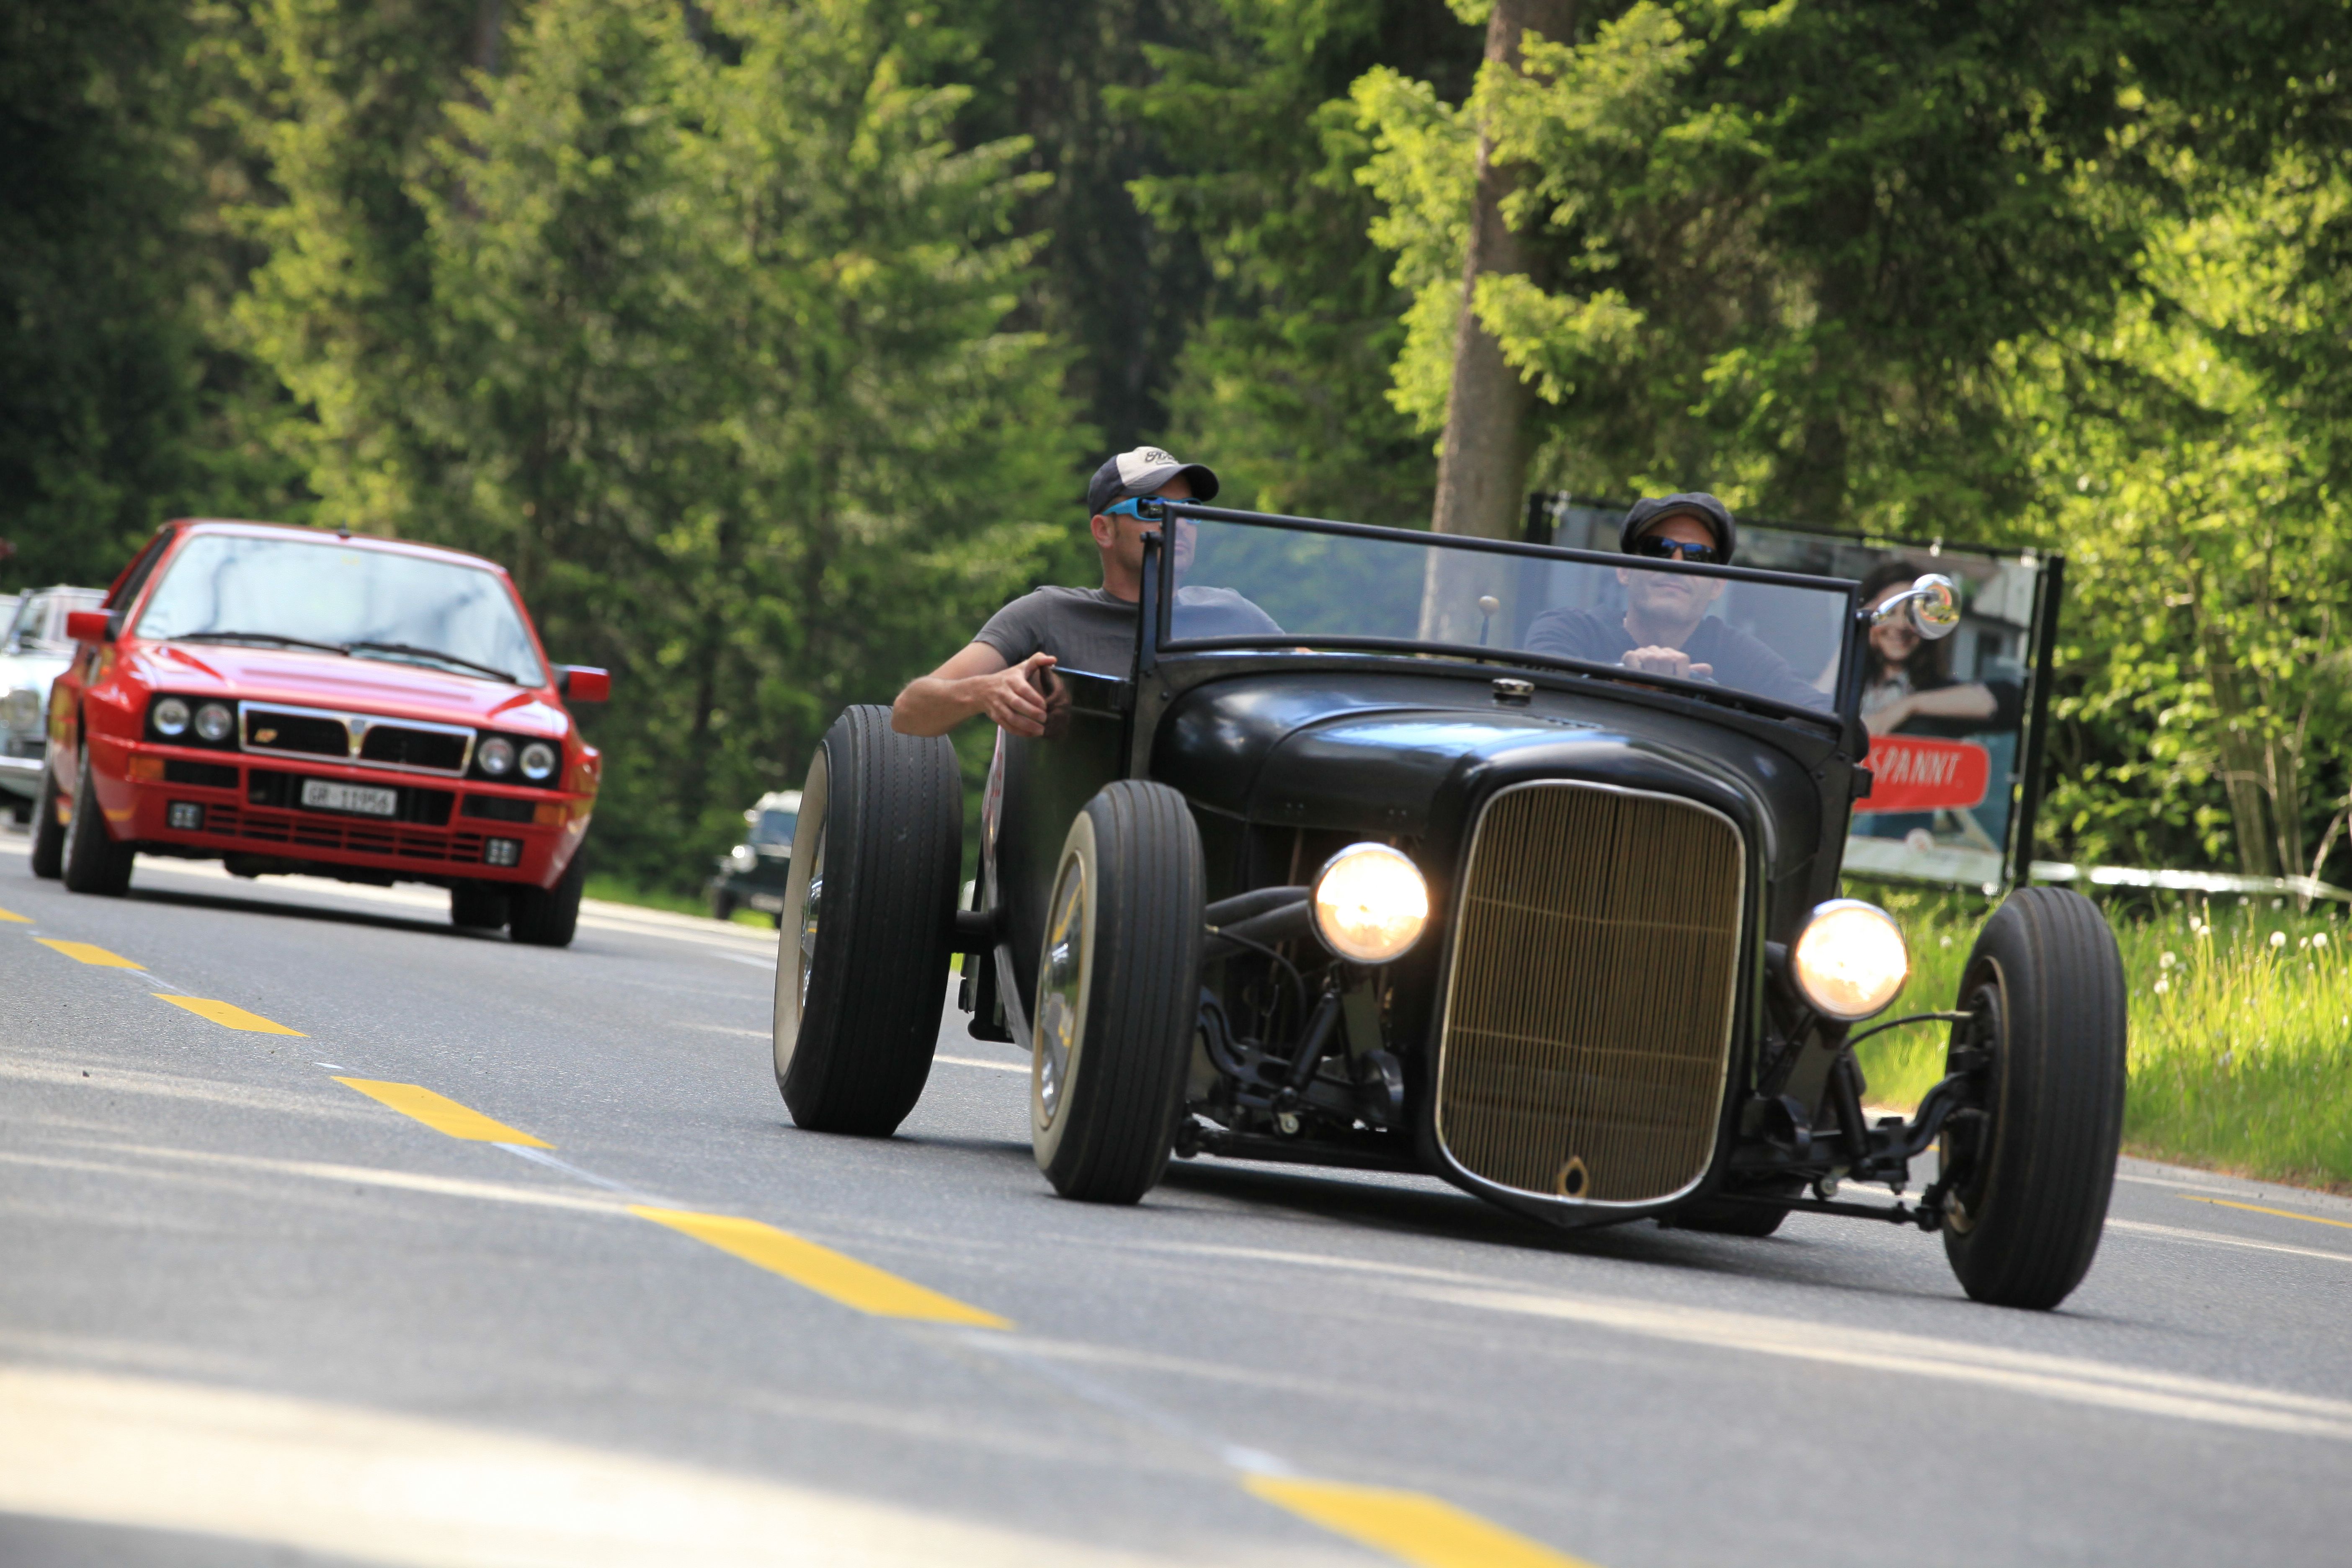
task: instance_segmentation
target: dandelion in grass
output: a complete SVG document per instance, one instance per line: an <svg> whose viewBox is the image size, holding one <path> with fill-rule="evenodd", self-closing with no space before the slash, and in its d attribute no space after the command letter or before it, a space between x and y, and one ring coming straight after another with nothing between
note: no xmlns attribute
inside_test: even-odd
<svg viewBox="0 0 2352 1568"><path fill-rule="evenodd" d="M2168 950L2160 953L2159 967L2168 971L2173 968L2179 961L2176 954Z"/></svg>
<svg viewBox="0 0 2352 1568"><path fill-rule="evenodd" d="M2311 938L2311 943L2314 949L2323 949L2326 947L2329 940L2325 932L2315 933Z"/></svg>
<svg viewBox="0 0 2352 1568"><path fill-rule="evenodd" d="M2284 931L2273 931L2269 940L2269 945L2273 949L2284 948L2286 940Z"/></svg>
<svg viewBox="0 0 2352 1568"><path fill-rule="evenodd" d="M2167 994L2169 988L2169 980L2160 978L2154 983L2153 989L2154 994L2159 995Z"/></svg>

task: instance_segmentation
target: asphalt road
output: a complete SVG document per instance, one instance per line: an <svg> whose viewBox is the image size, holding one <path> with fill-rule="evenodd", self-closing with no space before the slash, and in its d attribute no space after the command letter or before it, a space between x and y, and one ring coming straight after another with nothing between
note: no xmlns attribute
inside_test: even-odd
<svg viewBox="0 0 2352 1568"><path fill-rule="evenodd" d="M230 880L211 868L142 863L129 900L79 898L29 876L20 834L0 840L0 1563L869 1563L1701 1564L2328 1563L2352 1560L2352 1202L2131 1163L2091 1278L2059 1313L2007 1312L1965 1300L1932 1237L1872 1223L1798 1217L1763 1242L1629 1227L1570 1237L1507 1216L1437 1184L1192 1162L1137 1209L1088 1208L1051 1197L1027 1151L1025 1067L949 1018L926 1098L896 1140L858 1142L793 1130L773 1088L767 1042L774 938L747 928L600 907L561 952L452 931L437 892Z"/></svg>

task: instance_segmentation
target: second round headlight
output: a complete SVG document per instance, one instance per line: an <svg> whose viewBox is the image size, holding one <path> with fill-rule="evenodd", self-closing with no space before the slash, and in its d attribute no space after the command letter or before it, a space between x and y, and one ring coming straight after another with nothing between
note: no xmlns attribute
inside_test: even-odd
<svg viewBox="0 0 2352 1568"><path fill-rule="evenodd" d="M1412 947L1426 925L1429 907L1425 879L1409 858L1386 845L1361 842L1347 847L1327 861L1315 880L1312 900L1314 921L1321 940L1339 956L1360 963L1381 964L1397 957Z"/></svg>
<svg viewBox="0 0 2352 1568"><path fill-rule="evenodd" d="M478 763L483 772L491 776L503 776L514 768L515 750L512 742L502 737L494 736L482 742L478 752Z"/></svg>
<svg viewBox="0 0 2352 1568"><path fill-rule="evenodd" d="M557 754L553 747L543 742L532 742L522 748L520 759L520 770L524 777L535 782L546 780L556 770Z"/></svg>
<svg viewBox="0 0 2352 1568"><path fill-rule="evenodd" d="M219 702L206 702L196 711L194 725L198 735L206 742L216 743L227 738L235 728L235 718L229 708Z"/></svg>
<svg viewBox="0 0 2352 1568"><path fill-rule="evenodd" d="M1897 924L1886 911L1859 900L1832 900L1816 907L1789 955L1791 973L1799 990L1812 1005L1833 1018L1851 1022L1874 1016L1890 1005L1908 978L1908 951Z"/></svg>

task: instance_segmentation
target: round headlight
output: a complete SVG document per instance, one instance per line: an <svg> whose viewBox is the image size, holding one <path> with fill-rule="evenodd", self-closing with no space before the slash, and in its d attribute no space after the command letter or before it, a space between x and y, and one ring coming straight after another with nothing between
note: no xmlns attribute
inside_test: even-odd
<svg viewBox="0 0 2352 1568"><path fill-rule="evenodd" d="M1312 900L1315 925L1324 943L1341 957L1365 963L1387 963L1412 948L1425 927L1429 908L1426 881L1410 858L1391 847L1375 843L1360 843L1345 848L1327 861L1315 880Z"/></svg>
<svg viewBox="0 0 2352 1568"><path fill-rule="evenodd" d="M755 850L750 845L737 845L730 853L730 863L739 870L748 872L756 868L758 857Z"/></svg>
<svg viewBox="0 0 2352 1568"><path fill-rule="evenodd" d="M525 745L520 753L520 770L525 778L534 781L543 781L551 775L557 765L557 753L553 747L543 742L534 742Z"/></svg>
<svg viewBox="0 0 2352 1568"><path fill-rule="evenodd" d="M156 702L152 711L151 721L157 733L169 737L176 737L185 732L190 723L191 712L186 701L175 697L165 697Z"/></svg>
<svg viewBox="0 0 2352 1568"><path fill-rule="evenodd" d="M502 776L511 770L515 762L515 749L510 742L501 737L494 736L483 742L478 752L478 761L482 772L492 776Z"/></svg>
<svg viewBox="0 0 2352 1568"><path fill-rule="evenodd" d="M8 692L5 698L0 698L0 724L20 734L33 734L41 728L42 706L40 695L33 687L21 687Z"/></svg>
<svg viewBox="0 0 2352 1568"><path fill-rule="evenodd" d="M1876 906L1853 900L1834 900L1817 906L1790 952L1790 968L1799 989L1813 1006L1833 1018L1851 1022L1874 1016L1891 1005L1907 980L1908 958L1906 943L1895 919Z"/></svg>
<svg viewBox="0 0 2352 1568"><path fill-rule="evenodd" d="M207 702L196 711L194 726L198 736L208 742L219 742L231 735L235 726L234 715L228 706L216 702Z"/></svg>

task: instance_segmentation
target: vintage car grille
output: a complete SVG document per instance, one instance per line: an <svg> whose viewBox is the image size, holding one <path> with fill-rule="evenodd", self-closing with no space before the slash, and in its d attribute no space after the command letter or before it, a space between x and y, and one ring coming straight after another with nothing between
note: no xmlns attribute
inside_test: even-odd
<svg viewBox="0 0 2352 1568"><path fill-rule="evenodd" d="M1710 1163L1727 1064L1744 884L1744 853L1738 830L1717 812L1682 799L1572 782L1546 783L1506 788L1486 804L1475 828L1462 896L1437 1071L1437 1134L1452 1158L1474 1176L1528 1194L1600 1204L1638 1204L1668 1198L1696 1184Z"/></svg>

